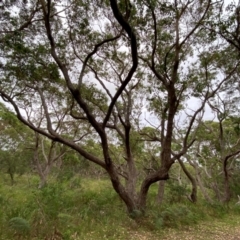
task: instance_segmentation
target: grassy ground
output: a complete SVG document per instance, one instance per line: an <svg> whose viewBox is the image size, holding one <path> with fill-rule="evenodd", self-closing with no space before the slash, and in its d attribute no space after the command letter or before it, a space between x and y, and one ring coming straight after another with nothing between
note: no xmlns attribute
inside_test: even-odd
<svg viewBox="0 0 240 240"><path fill-rule="evenodd" d="M164 231L165 233L163 238L160 239L166 240L168 239L175 240L179 239L188 240L240 240L240 216L238 215L229 215L219 219L212 219L211 221L207 221L201 222L193 226L184 227L182 230L176 229L165 229ZM154 239L158 239L160 238L156 238Z"/></svg>
<svg viewBox="0 0 240 240"><path fill-rule="evenodd" d="M0 240L16 239L51 240L57 239L88 240L109 239L107 240L156 239L201 239L212 240L223 239L227 240L232 239L240 239L240 210L239 206L233 204L226 207L219 204L209 205L201 201L196 205L191 204L187 201L183 199L173 203L177 199L173 199L169 191L167 196L169 201L164 203L161 207L157 206L154 202L156 191L156 187L152 188L150 193L148 207L145 217L135 220L127 216L125 207L111 187L108 181L104 180L96 180L75 178L67 179L63 178L50 180L49 185L41 190L37 189L38 179L32 176L23 176L16 179L17 183L11 187L6 179L0 179Z"/></svg>

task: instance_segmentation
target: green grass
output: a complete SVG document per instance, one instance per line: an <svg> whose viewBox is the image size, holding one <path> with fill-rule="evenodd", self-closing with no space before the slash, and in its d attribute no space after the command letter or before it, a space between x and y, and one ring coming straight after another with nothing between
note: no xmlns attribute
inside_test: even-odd
<svg viewBox="0 0 240 240"><path fill-rule="evenodd" d="M236 223L240 221L240 207L235 205L230 205L226 207L219 204L210 205L201 201L197 204L192 204L186 200L172 204L165 201L162 206L155 205L155 200L157 189L154 185L150 190L146 215L140 219L134 220L128 216L124 205L112 188L110 183L106 180L83 179L76 177L69 179L50 179L48 186L42 189L37 189L37 178L33 176L22 176L16 179L17 183L11 187L7 181L1 181L0 190L0 240L15 239L54 239L77 240L84 239L88 240L105 239L114 240L120 239L124 240L129 239L157 239L172 236L167 239L174 239L174 234L179 237L179 233L183 236L186 229L193 235L198 231L198 226L203 226L199 231L205 229L207 233L210 224L215 223L217 230L219 220L221 226L231 229L237 226ZM171 199L170 193L167 193L166 199ZM28 231L23 231L24 227ZM191 239L188 234L187 239Z"/></svg>

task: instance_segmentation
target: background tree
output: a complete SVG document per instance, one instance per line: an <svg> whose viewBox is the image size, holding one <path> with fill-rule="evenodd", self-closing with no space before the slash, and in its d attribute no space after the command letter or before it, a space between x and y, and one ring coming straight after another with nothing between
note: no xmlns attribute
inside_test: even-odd
<svg viewBox="0 0 240 240"><path fill-rule="evenodd" d="M32 157L31 153L26 146L31 141L32 135L31 131L17 119L14 113L7 108L0 102L0 132L1 130L0 139L0 164L2 173L6 173L9 174L11 180L11 184L14 184L14 176L17 174L22 174L30 170L31 163Z"/></svg>

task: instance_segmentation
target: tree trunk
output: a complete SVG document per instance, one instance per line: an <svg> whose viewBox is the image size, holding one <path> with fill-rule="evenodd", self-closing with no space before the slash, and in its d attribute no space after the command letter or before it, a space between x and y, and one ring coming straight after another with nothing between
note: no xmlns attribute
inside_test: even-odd
<svg viewBox="0 0 240 240"><path fill-rule="evenodd" d="M134 162L132 158L131 157L128 161L128 175L127 180L126 189L129 195L132 199L136 200L136 189L137 173L136 168Z"/></svg>
<svg viewBox="0 0 240 240"><path fill-rule="evenodd" d="M190 196L190 200L194 203L198 202L197 201L197 184L196 180L190 173L187 169L183 162L182 163L181 159L178 159L178 161L182 169L190 181L192 185L192 191Z"/></svg>
<svg viewBox="0 0 240 240"><path fill-rule="evenodd" d="M123 201L127 207L127 210L129 214L133 212L134 210L138 209L137 203L132 196L134 194L129 194L129 193L124 187L121 183L117 172L114 167L113 164L109 164L111 165L108 165L107 169L106 169L110 177L111 182L114 189L117 193L119 196Z"/></svg>
<svg viewBox="0 0 240 240"><path fill-rule="evenodd" d="M169 179L169 175L168 174L173 162L169 161L170 162L163 162L163 166L157 171L147 176L143 182L142 183L141 188L139 194L139 198L138 202L139 208L143 211L145 210L146 206L147 196L150 185L156 182L161 180L165 180Z"/></svg>
<svg viewBox="0 0 240 240"><path fill-rule="evenodd" d="M203 184L201 179L199 170L195 168L196 174L196 176L197 182L201 191L201 192L203 195L206 201L210 203L213 203L213 201L210 197L205 188L203 185Z"/></svg>
<svg viewBox="0 0 240 240"><path fill-rule="evenodd" d="M46 165L45 169L43 170L41 165L38 160L38 157L35 162L36 162L37 170L38 174L40 178L40 180L38 188L40 188L44 187L47 183L47 177L49 174L51 166L50 165Z"/></svg>
<svg viewBox="0 0 240 240"><path fill-rule="evenodd" d="M225 177L224 188L224 197L223 202L228 203L230 201L231 197L231 193L230 189L229 178L226 179Z"/></svg>
<svg viewBox="0 0 240 240"><path fill-rule="evenodd" d="M221 192L219 187L217 183L218 182L213 182L211 185L212 188L214 192L216 197L218 200L219 201L221 202L223 198L222 197L222 192Z"/></svg>
<svg viewBox="0 0 240 240"><path fill-rule="evenodd" d="M14 173L11 168L12 167L9 167L8 172L9 175L11 180L11 184L13 187L14 183Z"/></svg>
<svg viewBox="0 0 240 240"><path fill-rule="evenodd" d="M196 183L199 187L206 201L210 202L208 203L213 203L213 201L210 197L205 188L203 185L201 178L201 172L200 172L198 164L197 164L190 160L190 159L187 155L187 160L192 167L194 167L196 175L196 180L195 178Z"/></svg>
<svg viewBox="0 0 240 240"><path fill-rule="evenodd" d="M227 203L229 202L231 198L231 194L229 180L229 175L227 167L227 161L224 161L223 167L224 173L224 195L223 202Z"/></svg>
<svg viewBox="0 0 240 240"><path fill-rule="evenodd" d="M157 199L156 197L156 202L160 205L162 204L164 195L165 187L165 180L161 180L160 182L159 180L158 190Z"/></svg>
<svg viewBox="0 0 240 240"><path fill-rule="evenodd" d="M40 189L47 185L47 181L46 176L42 175L40 175L40 181L38 187Z"/></svg>

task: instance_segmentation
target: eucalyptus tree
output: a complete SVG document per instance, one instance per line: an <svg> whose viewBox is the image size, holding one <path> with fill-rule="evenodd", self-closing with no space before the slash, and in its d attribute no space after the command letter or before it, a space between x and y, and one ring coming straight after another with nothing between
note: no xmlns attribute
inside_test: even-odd
<svg viewBox="0 0 240 240"><path fill-rule="evenodd" d="M39 186L37 187L41 188L44 187L47 183L47 179L54 165L55 166L59 166L63 160L63 156L65 155L67 151L66 146L58 144L56 141L49 141L35 132L35 139L34 146L32 146L33 164L34 162L35 168L40 178Z"/></svg>
<svg viewBox="0 0 240 240"><path fill-rule="evenodd" d="M138 65L137 44L133 29L128 22L129 14L129 4L125 7L121 5L121 11L126 11L125 18L121 13L116 1L106 2L96 2L87 4L79 1L31 1L24 5L18 5L19 17L11 16L14 21L3 22L2 27L3 37L1 37L3 61L1 69L4 76L1 80L1 95L4 100L12 104L19 119L35 131L48 137L53 140L58 141L78 151L82 156L98 165L107 171L114 187L126 204L130 212L137 208L135 199L131 197L129 192L125 189L120 180L109 149L109 142L107 129L109 123L114 117L112 113L118 99L130 81ZM95 132L96 139L102 147L103 155L102 159L87 152L83 145L75 141L86 135L86 130L81 127L80 133L70 136L56 131L58 115L55 111L62 103L65 107L65 113L68 117L78 121L80 125L88 123ZM118 56L120 67L124 71L121 75L121 79L114 85L114 80L108 71L109 67L114 66L116 61L112 61ZM43 120L36 122L31 120L36 116L28 114L26 119L21 110L31 113L32 105L39 110L40 116L44 116ZM22 31L17 31L21 28L16 25L23 21L28 18L29 25ZM61 102L56 100L54 96L63 90L65 97ZM102 74L104 78L109 77L112 86L107 86L108 82L101 81ZM98 90L93 84L94 78L103 88ZM125 132L129 142L129 127L126 122ZM123 44L126 48L122 53L118 50ZM59 118L61 122L67 122L67 118ZM64 90L63 82L69 91ZM109 57L109 61L102 61ZM107 88L112 87L112 92ZM120 63L124 58L124 64ZM131 66L126 63L132 62ZM98 26L96 24L100 18ZM55 91L50 90L55 87ZM50 103L54 102L54 107ZM60 70L61 74L56 69Z"/></svg>
<svg viewBox="0 0 240 240"><path fill-rule="evenodd" d="M149 187L155 182L168 179L168 172L175 160L182 156L193 145L194 139L189 139L191 129L197 116L203 109L207 100L213 96L230 76L235 69L235 65L217 81L215 72L208 68L209 61L202 61L209 50L211 42L203 43L202 24L214 13L213 8L220 2L207 0L203 1L153 1L84 1L73 0L67 1L31 0L29 1L17 1L14 6L5 6L2 10L9 20L1 18L1 64L0 95L3 100L11 104L20 120L36 132L73 149L89 161L96 164L107 172L113 187L127 206L129 212L136 210L144 210ZM157 140L160 148L160 163L157 169L147 174L141 182L139 192L137 187L139 179L139 154L138 135L136 131L145 125L141 122L141 113L149 100L148 106L160 124L160 136ZM175 152L172 146L176 121L188 96L195 96L200 100L200 104L188 118L186 136ZM86 146L89 134L101 148L102 152L100 156L90 151ZM119 157L115 154L113 144L121 146L122 152ZM193 50L199 48L199 53ZM194 61L191 56L197 56Z"/></svg>
<svg viewBox="0 0 240 240"><path fill-rule="evenodd" d="M240 101L239 92L239 59L240 47L239 43L240 31L240 8L239 1L233 1L227 4L222 4L221 11L216 18L209 22L204 26L208 32L208 38L215 39L215 41L222 42L222 46L225 46L214 56L218 68L221 69L221 73L228 73L234 64L236 68L229 80L225 82L215 98L211 99L208 104L216 118L216 130L215 135L219 144L218 154L217 157L221 164L221 175L223 178L223 187L218 187L216 182L215 187L214 187L219 199L223 201L228 202L231 196L230 185L230 179L232 166L238 162L234 161L238 158L239 151L240 149L238 143L238 134L236 128L239 116L239 99ZM218 57L220 53L222 57ZM228 60L230 56L231 61Z"/></svg>
<svg viewBox="0 0 240 240"><path fill-rule="evenodd" d="M237 50L239 53L240 49L240 45L239 41L240 33L240 2L236 0L237 1L232 1L229 3L222 4L221 8L221 12L219 12L218 16L210 21L208 23L205 27L209 30L210 37L215 38L219 36L225 40L232 48Z"/></svg>
<svg viewBox="0 0 240 240"><path fill-rule="evenodd" d="M238 142L239 136L234 129L234 125L231 119L226 119L221 122L209 122L204 123L206 129L203 137L202 138L202 143L199 139L200 144L202 147L198 149L197 158L199 162L204 170L204 174L202 177L207 187L213 189L219 201L227 202L230 201L232 195L231 186L233 183L233 177L238 171L239 146Z"/></svg>
<svg viewBox="0 0 240 240"><path fill-rule="evenodd" d="M210 103L210 107L216 115L217 121L215 128L217 129L210 128L209 132L210 131L215 131L211 133L214 137L215 134L214 147L210 148L215 152L215 157L219 162L222 166L221 167L220 176L222 176L223 187L217 190L221 200L224 202L229 202L232 195L230 186L231 182L231 177L234 172L234 165L237 165L236 161L239 157L240 151L240 143L239 145L240 138L238 129L239 119L239 115L231 116L231 112L234 108L232 101L228 101L226 97L224 98L219 96L215 101ZM234 111L236 115L237 112Z"/></svg>
<svg viewBox="0 0 240 240"><path fill-rule="evenodd" d="M234 74L237 70L239 62L237 61L224 67L223 66L226 59L222 53L226 53L223 41L218 42L206 36L206 31L204 31L205 22L211 21L219 12L221 8L222 2L204 1L188 1L185 3L178 1L163 1L161 4L154 1L141 1L141 7L139 7L138 22L137 28L141 44L139 55L141 62L149 68L148 75L148 81L144 82L147 90L147 94L149 101L149 110L155 115L156 119L154 125L156 130L155 135L151 136L152 140L159 142L161 167L150 176L146 181L146 185L140 190L145 192L149 188L144 188L156 180L163 180L168 178L168 172L175 160L178 160L185 154L195 141L194 135L192 134L193 128L197 123L197 119L204 109L208 101L219 91L224 88L224 83L228 82L233 79ZM180 128L185 129L184 134L181 138L181 141L174 136ZM195 102L195 104L189 104L190 101Z"/></svg>
<svg viewBox="0 0 240 240"><path fill-rule="evenodd" d="M10 177L12 185L15 181L15 174L22 174L25 172L29 172L31 164L32 156L31 152L27 146L30 144L33 136L31 132L26 126L19 122L14 113L11 111L0 102L0 162L1 170L2 174L7 173Z"/></svg>

